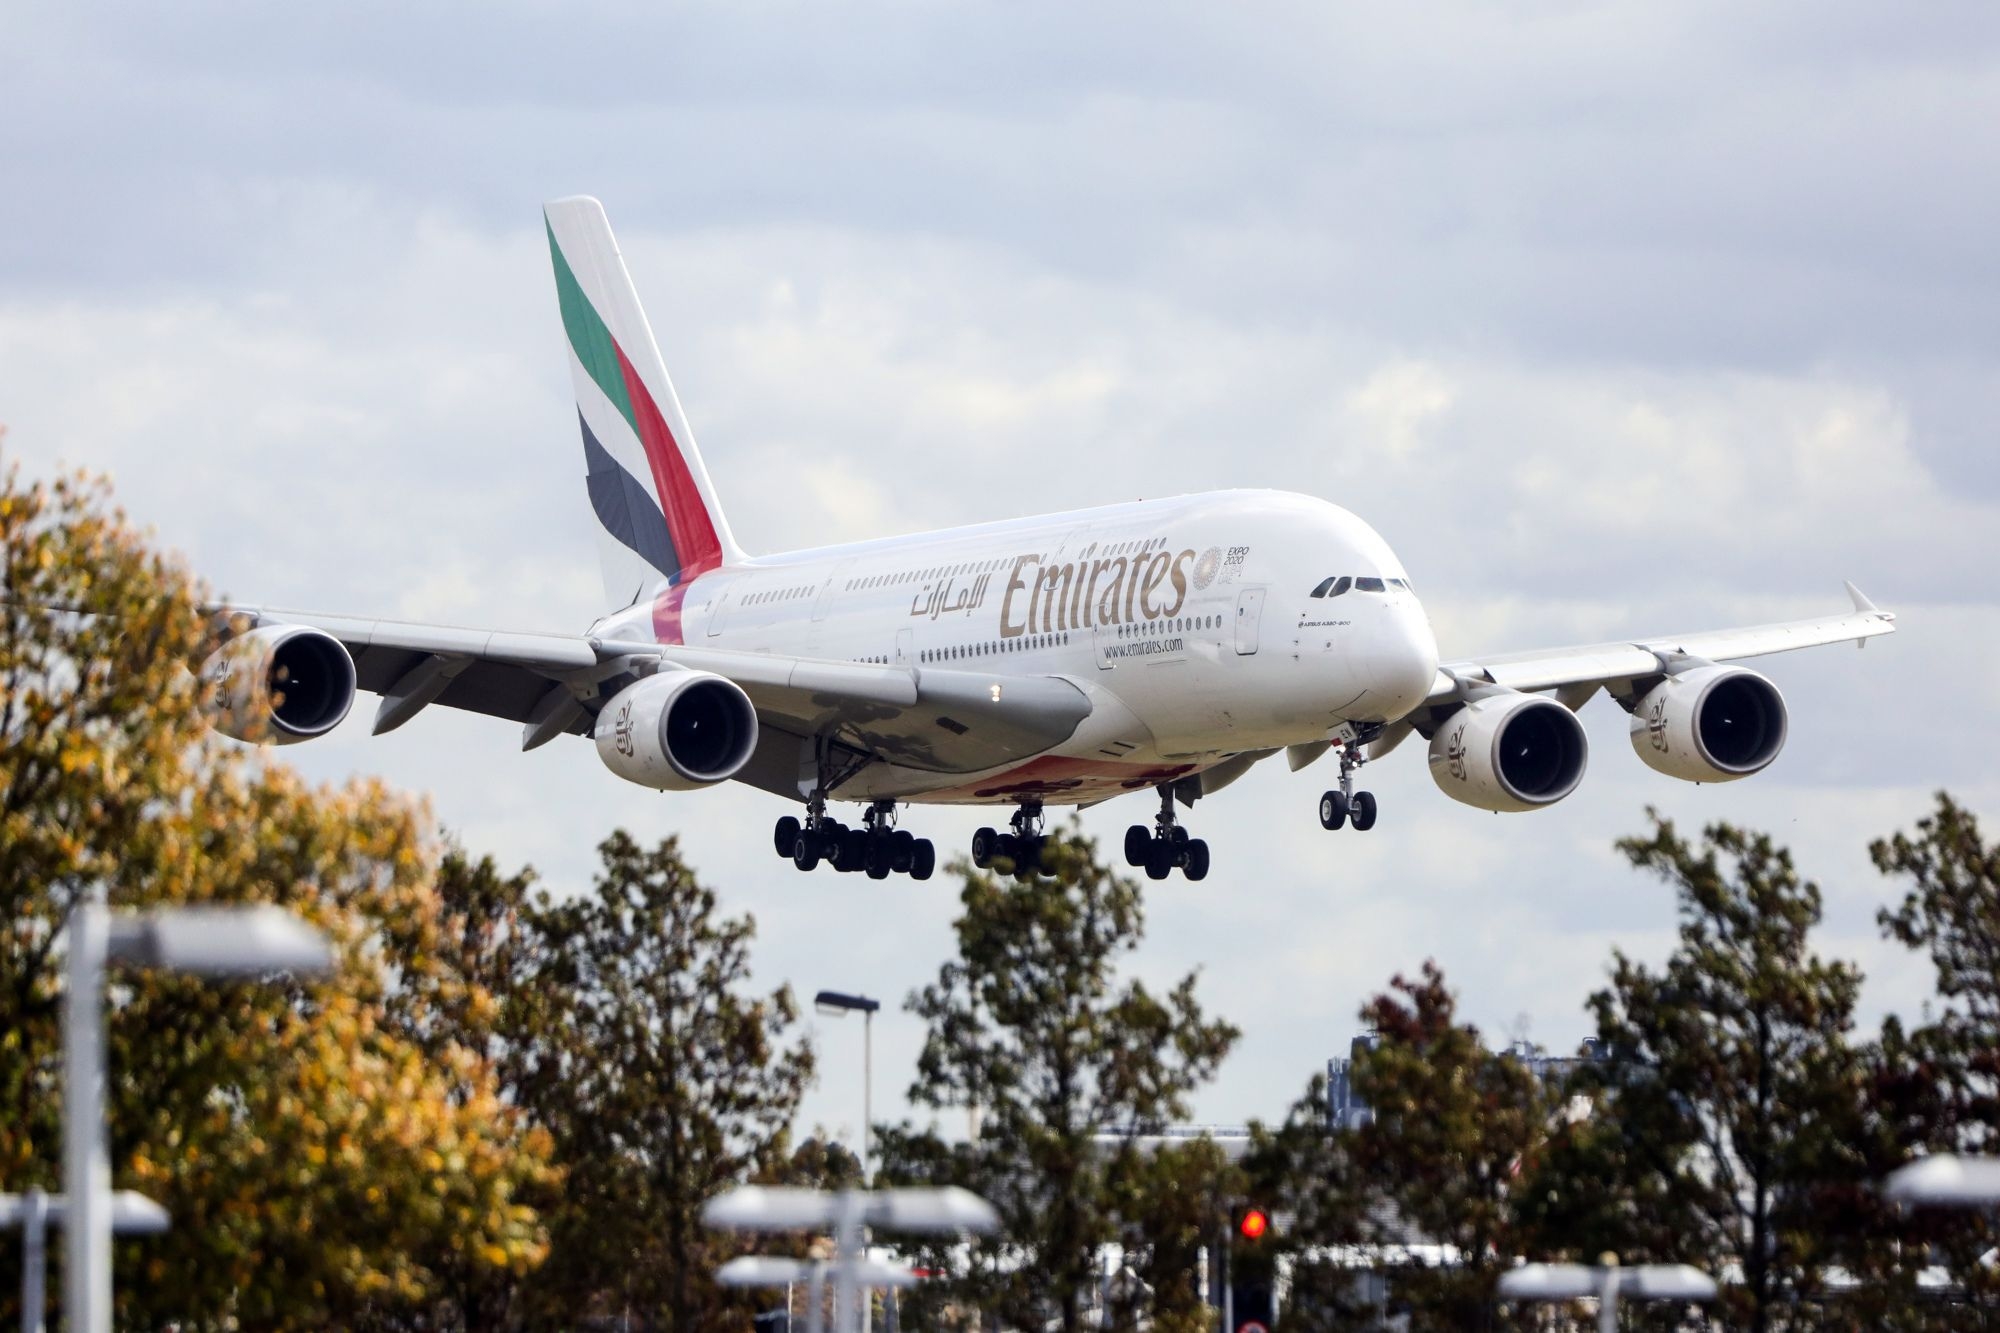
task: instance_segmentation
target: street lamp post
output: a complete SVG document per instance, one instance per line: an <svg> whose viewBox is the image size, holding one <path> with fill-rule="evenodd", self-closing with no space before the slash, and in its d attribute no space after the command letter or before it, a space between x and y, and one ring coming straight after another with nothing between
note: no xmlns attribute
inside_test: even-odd
<svg viewBox="0 0 2000 1333"><path fill-rule="evenodd" d="M744 1186L711 1199L703 1208L702 1219L710 1227L755 1232L776 1232L828 1228L834 1233L834 1333L847 1333L859 1327L866 1304L857 1298L869 1288L907 1286L914 1282L914 1273L867 1260L863 1229L871 1225L895 1232L992 1234L999 1226L998 1214L987 1201L959 1188L824 1192L796 1188ZM737 1285L785 1285L806 1276L818 1284L820 1266L795 1265L793 1261L751 1256L723 1266L717 1277Z"/></svg>
<svg viewBox="0 0 2000 1333"><path fill-rule="evenodd" d="M2000 1158L1936 1154L1921 1159L1898 1169L1889 1176L1883 1192L1890 1200L1909 1206L1988 1208L2000 1203Z"/></svg>
<svg viewBox="0 0 2000 1333"><path fill-rule="evenodd" d="M861 1150L861 1182L864 1189L871 1183L870 1136L872 1132L872 1017L881 1006L879 1000L859 995L851 995L823 989L815 997L816 1011L829 1017L844 1017L848 1012L858 1011L864 1014L864 1113Z"/></svg>
<svg viewBox="0 0 2000 1333"><path fill-rule="evenodd" d="M65 1225L68 1219L67 1197L63 1194L49 1195L37 1187L20 1194L0 1193L0 1230L18 1225L22 1231L21 1320L22 1333L43 1333L46 1261L46 1229L51 1225ZM159 1204L134 1191L117 1191L110 1201L111 1229L115 1234L156 1234L167 1230L171 1219Z"/></svg>
<svg viewBox="0 0 2000 1333"><path fill-rule="evenodd" d="M64 1126L65 1192L68 1203L66 1282L68 1327L78 1333L110 1333L112 1202L109 1156L105 1142L102 988L106 964L117 961L217 978L252 977L285 970L307 976L332 970L332 947L321 933L276 906L177 908L138 914L110 912L99 892L99 896L78 904L71 914L64 1019Z"/></svg>
<svg viewBox="0 0 2000 1333"><path fill-rule="evenodd" d="M1576 1264L1526 1264L1502 1274L1497 1287L1502 1298L1517 1301L1561 1302L1594 1297L1598 1300L1598 1326L1600 1333L1616 1333L1620 1298L1644 1301L1704 1302L1715 1298L1718 1286L1711 1278L1688 1265L1640 1265L1621 1268L1614 1255L1605 1255L1599 1267Z"/></svg>

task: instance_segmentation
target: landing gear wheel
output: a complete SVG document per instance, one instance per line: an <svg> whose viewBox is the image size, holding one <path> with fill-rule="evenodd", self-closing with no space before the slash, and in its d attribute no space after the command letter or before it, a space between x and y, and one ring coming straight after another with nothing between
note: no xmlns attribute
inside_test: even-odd
<svg viewBox="0 0 2000 1333"><path fill-rule="evenodd" d="M1332 831L1340 829L1347 821L1349 810L1347 798L1338 790L1330 790L1322 794L1319 805L1319 819L1324 830Z"/></svg>
<svg viewBox="0 0 2000 1333"><path fill-rule="evenodd" d="M1203 839L1193 839L1186 846L1184 872L1186 878L1190 881L1200 881L1207 875L1210 865L1210 854L1208 844Z"/></svg>
<svg viewBox="0 0 2000 1333"><path fill-rule="evenodd" d="M1352 827L1358 831L1367 831L1375 825L1377 817L1377 801L1371 792L1363 791L1355 793L1351 814Z"/></svg>
<svg viewBox="0 0 2000 1333"><path fill-rule="evenodd" d="M870 840L866 829L843 829L834 830L833 836L837 841L831 858L836 869L844 873L858 872L866 867Z"/></svg>
<svg viewBox="0 0 2000 1333"><path fill-rule="evenodd" d="M1170 835L1173 843L1177 848L1184 848L1190 843L1190 835L1184 826L1176 824L1173 828Z"/></svg>
<svg viewBox="0 0 2000 1333"><path fill-rule="evenodd" d="M888 836L890 857L893 870L898 873L907 873L912 867L916 840L914 835L904 830L897 830Z"/></svg>
<svg viewBox="0 0 2000 1333"><path fill-rule="evenodd" d="M1163 839L1154 841L1149 849L1145 869L1148 878L1155 881L1164 880L1171 873L1175 863L1175 850L1171 843Z"/></svg>
<svg viewBox="0 0 2000 1333"><path fill-rule="evenodd" d="M1144 826L1135 824L1128 828L1124 841L1124 852L1128 865L1136 868L1145 866L1153 839L1152 831Z"/></svg>
<svg viewBox="0 0 2000 1333"><path fill-rule="evenodd" d="M791 859L796 868L801 871L811 871L818 865L820 858L817 838L808 835L798 837L795 841Z"/></svg>
<svg viewBox="0 0 2000 1333"><path fill-rule="evenodd" d="M912 853L909 873L913 879L921 881L930 879L935 869L935 846L929 839L919 839L915 843Z"/></svg>
<svg viewBox="0 0 2000 1333"><path fill-rule="evenodd" d="M992 827L982 827L974 833L971 844L971 857L976 868L985 869L991 866L996 856L1001 854L1000 849L1001 835Z"/></svg>
<svg viewBox="0 0 2000 1333"><path fill-rule="evenodd" d="M774 831L774 843L777 854L782 858L791 859L802 831L801 821L795 817L787 815L778 819Z"/></svg>
<svg viewBox="0 0 2000 1333"><path fill-rule="evenodd" d="M887 878L894 868L894 848L887 837L869 837L865 846L865 868L867 876L873 880L882 880Z"/></svg>

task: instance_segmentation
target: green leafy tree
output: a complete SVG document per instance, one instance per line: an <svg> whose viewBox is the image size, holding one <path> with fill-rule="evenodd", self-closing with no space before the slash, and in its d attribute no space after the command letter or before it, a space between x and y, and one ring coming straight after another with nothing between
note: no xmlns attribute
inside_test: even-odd
<svg viewBox="0 0 2000 1333"><path fill-rule="evenodd" d="M647 1327L680 1331L748 1325L748 1299L715 1286L713 1269L735 1252L733 1239L702 1227L698 1213L705 1200L734 1183L780 1177L793 1162L789 1130L814 1066L806 1043L787 1044L797 1013L788 987L762 997L749 993L751 921L719 915L715 893L700 884L670 838L650 850L618 832L600 846L603 866L592 894L560 903L540 898L524 913L531 954L513 982L506 1063L517 1100L553 1135L566 1177L563 1201L551 1216L552 1254L527 1287L535 1317L562 1324L592 1309ZM819 1170L838 1171L839 1162L821 1160Z"/></svg>
<svg viewBox="0 0 2000 1333"><path fill-rule="evenodd" d="M1928 956L1934 968L1938 999L1924 1023L1908 1034L1892 1019L1873 1058L1873 1141L1882 1172L1918 1151L1992 1154L2000 1150L2000 849L1984 841L1975 815L1941 791L1931 814L1918 823L1914 836L1900 833L1870 845L1877 868L1910 884L1902 903L1880 913L1881 926L1891 938ZM1954 1316L1986 1328L2000 1322L2000 1277L1988 1257L1997 1239L1992 1217L1983 1213L1950 1210L1879 1219L1864 1215L1862 1236L1880 1241L1854 1260L1882 1283L1908 1292L1917 1266L1932 1259L1944 1265L1964 1297Z"/></svg>
<svg viewBox="0 0 2000 1333"><path fill-rule="evenodd" d="M1486 1050L1477 1028L1457 1021L1455 1000L1436 964L1427 961L1417 978L1396 977L1360 1011L1376 1040L1357 1052L1351 1076L1357 1097L1372 1109L1373 1118L1358 1127L1328 1128L1324 1083L1316 1078L1280 1130L1260 1134L1245 1166L1295 1219L1283 1241L1303 1257L1351 1246L1379 1256L1396 1256L1413 1243L1441 1246L1439 1263L1387 1259L1393 1302L1415 1329L1489 1328L1506 1315L1495 1307L1494 1282L1508 1264L1529 1251L1519 1203L1561 1108L1560 1091L1548 1089L1515 1057ZM1309 1262L1295 1322L1302 1327L1345 1327L1369 1307L1355 1274Z"/></svg>
<svg viewBox="0 0 2000 1333"><path fill-rule="evenodd" d="M1024 1327L1079 1328L1086 1295L1097 1285L1100 1249L1120 1236L1119 1214L1167 1208L1162 1195L1145 1188L1150 1165L1142 1150L1120 1140L1186 1116L1189 1095L1211 1076L1238 1036L1235 1029L1202 1013L1192 973L1164 994L1118 977L1117 966L1144 934L1139 887L1105 868L1094 842L1073 826L1048 841L1044 877L1002 878L960 866L963 910L956 924L958 954L908 1005L929 1026L910 1100L923 1107L977 1112L980 1132L969 1142L947 1142L934 1129L885 1128L881 1136L884 1169L893 1180L960 1184L992 1200L1001 1214L1004 1239L973 1245L969 1264L944 1246L921 1250L930 1264L953 1269L954 1282L932 1286L915 1302L917 1319L939 1322L973 1310ZM1162 1186L1178 1197L1190 1191L1178 1176Z"/></svg>
<svg viewBox="0 0 2000 1333"><path fill-rule="evenodd" d="M390 926L411 945L397 962L406 977L420 978L437 907L431 877L436 842L420 809L372 783L316 788L261 755L208 734L187 665L204 654L209 628L192 581L113 511L102 486L72 477L30 486L12 469L0 475L0 914L0 1188L59 1188L60 998L64 922L80 900L102 893L114 907L273 902L311 918L339 945L339 975L319 985L211 984L151 972L121 972L108 1002L109 1125L115 1182L158 1198L176 1219L167 1235L118 1247L119 1327L351 1327L424 1307L444 1267L524 1271L539 1262L547 1242L537 1212L522 1201L548 1179L548 1143L506 1102L480 1053L448 1042L425 1052L398 1030L381 962ZM0 1304L13 1302L15 1251L3 1248Z"/></svg>
<svg viewBox="0 0 2000 1333"><path fill-rule="evenodd" d="M1718 824L1705 829L1699 848L1683 840L1670 822L1655 817L1652 835L1619 844L1635 866L1655 872L1675 887L1680 905L1679 944L1659 971L1615 953L1610 986L1592 997L1609 1085L1567 1165L1592 1173L1567 1181L1572 1198L1594 1188L1610 1196L1604 1205L1575 1215L1591 1229L1569 1236L1573 1251L1617 1250L1627 1259L1678 1260L1741 1277L1725 1288L1723 1310L1730 1323L1757 1330L1794 1323L1800 1303L1814 1301L1833 1243L1825 1224L1829 1209L1869 1183L1860 1119L1867 1070L1850 1036L1860 974L1849 964L1822 960L1809 945L1822 908L1818 887L1798 876L1789 853L1764 836Z"/></svg>

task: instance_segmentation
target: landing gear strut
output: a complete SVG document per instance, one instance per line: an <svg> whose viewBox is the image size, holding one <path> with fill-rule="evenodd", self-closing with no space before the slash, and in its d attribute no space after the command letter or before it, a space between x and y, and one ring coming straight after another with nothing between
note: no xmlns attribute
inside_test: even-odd
<svg viewBox="0 0 2000 1333"><path fill-rule="evenodd" d="M973 836L971 850L973 864L980 869L994 868L1000 862L1007 862L1016 877L1025 879L1040 872L1042 852L1047 840L1043 827L1043 809L1040 800L1023 801L1010 821L1011 832L1001 833L990 827L981 827Z"/></svg>
<svg viewBox="0 0 2000 1333"><path fill-rule="evenodd" d="M1178 822L1174 810L1172 784L1159 785L1161 808L1155 819L1155 827L1150 830L1143 825L1129 826L1125 838L1125 854L1128 864L1144 869L1149 879L1162 881L1176 868L1182 869L1187 879L1196 882L1206 877L1210 864L1210 852L1205 840L1192 838Z"/></svg>
<svg viewBox="0 0 2000 1333"><path fill-rule="evenodd" d="M935 870L935 849L930 840L915 838L911 833L895 828L895 802L882 799L870 805L861 828L849 828L827 814L825 792L817 788L809 799L804 821L790 815L778 819L774 831L774 850L804 872L814 869L823 858L842 873L865 872L871 879L883 879L892 873L908 873L916 880L928 880Z"/></svg>
<svg viewBox="0 0 2000 1333"><path fill-rule="evenodd" d="M1354 790L1354 772L1368 760L1356 742L1345 742L1339 746L1340 788L1323 793L1319 803L1319 818L1323 829L1334 831L1349 823L1358 831L1366 831L1374 827L1377 817L1377 800L1371 792Z"/></svg>

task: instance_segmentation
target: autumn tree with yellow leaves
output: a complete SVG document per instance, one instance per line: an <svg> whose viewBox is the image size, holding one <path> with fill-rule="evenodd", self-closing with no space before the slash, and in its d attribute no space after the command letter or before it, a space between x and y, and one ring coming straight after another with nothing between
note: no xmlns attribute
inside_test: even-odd
<svg viewBox="0 0 2000 1333"><path fill-rule="evenodd" d="M60 1188L60 1011L64 921L78 901L101 891L115 909L191 903L276 903L309 919L339 942L340 972L321 984L209 983L149 972L116 973L108 999L109 1113L115 1183L155 1197L174 1217L170 1232L117 1247L118 1326L128 1328L380 1326L422 1321L446 1274L521 1274L541 1261L549 1245L537 1204L557 1186L550 1137L501 1096L491 1053L454 1037L464 1026L430 1005L482 1009L477 980L427 978L441 956L436 837L421 807L369 781L317 788L258 752L213 738L202 723L189 664L200 659L209 630L195 583L112 508L103 485L71 476L36 485L0 471L0 1164L0 1189ZM0 1246L0 1323L11 1322L18 1258Z"/></svg>

